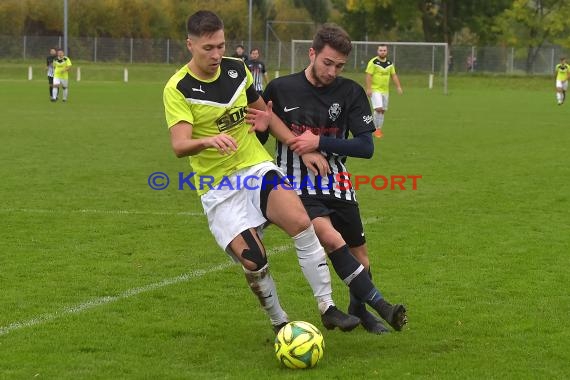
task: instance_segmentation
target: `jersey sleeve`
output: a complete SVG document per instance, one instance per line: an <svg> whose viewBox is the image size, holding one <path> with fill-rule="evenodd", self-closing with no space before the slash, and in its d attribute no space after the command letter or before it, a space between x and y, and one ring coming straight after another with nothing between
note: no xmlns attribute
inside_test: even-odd
<svg viewBox="0 0 570 380"><path fill-rule="evenodd" d="M351 97L353 100L348 112L349 117L348 124L349 129L353 136L357 136L360 134L368 132L372 132L376 129L373 123L373 118L370 105L367 97L362 87L358 85L353 85L353 93Z"/></svg>
<svg viewBox="0 0 570 380"><path fill-rule="evenodd" d="M172 85L168 84L165 88L163 94L163 100L165 111L165 115L168 129L172 127L181 121L186 121L192 125L194 122L194 117L182 93Z"/></svg>
<svg viewBox="0 0 570 380"><path fill-rule="evenodd" d="M71 67L72 65L72 63L70 59L68 58L70 57L67 57L66 64L67 67Z"/></svg>
<svg viewBox="0 0 570 380"><path fill-rule="evenodd" d="M370 60L369 61L366 68L365 73L372 75L374 74L374 63L373 65L374 58Z"/></svg>

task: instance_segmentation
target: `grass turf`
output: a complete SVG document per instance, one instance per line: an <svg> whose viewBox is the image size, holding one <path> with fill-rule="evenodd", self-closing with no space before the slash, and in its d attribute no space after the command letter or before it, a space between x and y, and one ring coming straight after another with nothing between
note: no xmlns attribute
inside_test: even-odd
<svg viewBox="0 0 570 380"><path fill-rule="evenodd" d="M265 234L282 303L292 319L307 320L323 330L326 344L324 360L309 373L280 368L273 354L273 333L237 266L231 264L210 235L197 197L188 190L151 191L146 181L150 173L161 170L175 179L178 172L190 172L184 159L176 159L170 149L161 102L162 85L174 67L144 68L133 68L130 83L120 83L122 76L106 82L93 80L71 81L69 103L49 103L43 80L24 81L3 77L0 164L2 204L0 208L0 378L218 378L222 379L390 377L427 378L563 378L570 370L568 356L570 297L567 292L570 241L568 105L556 106L551 80L542 78L450 77L450 95L424 88L424 78L401 76L405 95L392 94L382 140L376 140L376 154L372 160L348 159L351 172L364 175L422 175L416 190L377 191L366 185L358 192L376 282L389 300L407 304L410 322L404 332L374 337L360 328L348 334L322 328L309 288L301 274L289 239L273 227ZM338 305L345 310L349 298L344 285L334 276L333 287Z"/></svg>

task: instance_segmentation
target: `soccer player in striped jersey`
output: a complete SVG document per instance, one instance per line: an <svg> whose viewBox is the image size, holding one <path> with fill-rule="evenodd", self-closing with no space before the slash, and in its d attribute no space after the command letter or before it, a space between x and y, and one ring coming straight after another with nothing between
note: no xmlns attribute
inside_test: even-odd
<svg viewBox="0 0 570 380"><path fill-rule="evenodd" d="M401 330L407 321L406 308L402 305L393 305L386 301L371 279L370 266L362 222L354 189L344 186L349 171L345 164L348 157L372 158L374 148L372 133L375 129L368 99L362 87L354 81L339 76L347 61L352 45L348 34L336 24L325 24L317 31L309 52L310 65L300 72L272 80L264 91L264 99L272 106L274 114L270 124L270 131L277 138L276 153L276 162L291 180L311 218L316 231L338 276L349 286L351 298L349 313L359 317L365 330L379 334L389 331L381 321L368 311L365 304L369 305L396 330ZM306 154L314 151L322 153L327 160L329 172L321 172L322 176L316 176L308 169Z"/></svg>
<svg viewBox="0 0 570 380"><path fill-rule="evenodd" d="M268 222L275 224L292 237L302 271L313 291L323 324L328 330L337 327L344 331L352 330L361 323L358 318L344 313L336 307L332 298L331 279L324 250L320 244L306 211L296 193L282 186L270 186L275 182L281 182L283 175L254 133L267 129L267 118L264 125L252 125L247 122L246 109L265 110L266 106L255 90L251 74L240 58L223 57L226 45L222 20L214 12L203 10L190 15L187 22L187 47L193 57L166 84L163 94L165 113L172 148L177 156L191 158L190 164L197 178L212 178L208 185L199 184L197 190L212 233L219 246L233 259L241 264L249 286L268 315L276 333L288 320L288 316L280 305L275 284L270 272L265 248L261 241L261 231ZM248 185L238 186L240 178L248 178ZM236 316L228 316L229 324Z"/></svg>
<svg viewBox="0 0 570 380"><path fill-rule="evenodd" d="M49 94L50 100L52 97L52 93L54 74L54 69L53 62L55 58L57 53L55 48L50 48L49 53L49 54L46 58L46 68L49 87Z"/></svg>
<svg viewBox="0 0 570 380"><path fill-rule="evenodd" d="M258 48L253 48L250 52L249 59L246 63L249 69L252 74L255 88L258 94L262 95L263 90L268 81L268 76L265 65L259 58L260 57L260 53Z"/></svg>
<svg viewBox="0 0 570 380"><path fill-rule="evenodd" d="M374 136L378 138L383 137L382 129L384 122L384 113L388 110L389 90L390 77L393 80L397 88L398 93L402 94L403 90L393 62L389 60L387 56L388 52L387 45L379 45L377 52L377 56L371 59L368 63L365 71L366 75L365 80L366 93L370 98L372 106L374 110L374 122L376 129Z"/></svg>
<svg viewBox="0 0 570 380"><path fill-rule="evenodd" d="M566 58L562 57L559 64L557 64L555 68L556 80L556 96L558 105L562 105L565 100L565 97L568 86L568 65L566 62Z"/></svg>
<svg viewBox="0 0 570 380"><path fill-rule="evenodd" d="M68 72L72 65L71 61L68 57L64 55L63 49L57 49L57 57L53 60L54 72L54 77L52 93L52 102L57 101L58 97L59 88L62 88L62 101L66 102L68 98L68 94L69 76Z"/></svg>

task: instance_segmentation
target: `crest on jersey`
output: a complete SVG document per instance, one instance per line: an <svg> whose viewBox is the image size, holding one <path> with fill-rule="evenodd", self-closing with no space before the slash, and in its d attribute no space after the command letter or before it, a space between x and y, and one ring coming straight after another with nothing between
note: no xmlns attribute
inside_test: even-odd
<svg viewBox="0 0 570 380"><path fill-rule="evenodd" d="M335 121L339 116L342 110L342 109L339 103L333 103L329 109L329 116L332 121Z"/></svg>
<svg viewBox="0 0 570 380"><path fill-rule="evenodd" d="M228 76L232 78L233 79L237 78L238 76L238 74L236 70L230 69L232 70L228 70Z"/></svg>

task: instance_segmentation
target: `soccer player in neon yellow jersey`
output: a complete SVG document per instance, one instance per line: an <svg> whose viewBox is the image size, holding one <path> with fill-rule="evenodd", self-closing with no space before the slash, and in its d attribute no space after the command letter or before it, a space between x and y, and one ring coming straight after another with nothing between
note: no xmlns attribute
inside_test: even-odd
<svg viewBox="0 0 570 380"><path fill-rule="evenodd" d="M394 65L387 57L388 51L387 45L381 44L377 50L377 56L371 59L368 63L365 72L366 73L365 84L366 93L370 97L372 106L374 110L374 122L376 129L374 136L380 139L383 135L382 129L384 121L384 115L388 108L389 88L390 77L394 82L400 95L403 93L402 87Z"/></svg>
<svg viewBox="0 0 570 380"><path fill-rule="evenodd" d="M326 261L326 254L317 237L308 215L295 191L283 185L284 176L253 132L264 132L272 114L270 110L263 113L265 123L254 125L246 115L247 108L266 111L266 104L256 91L251 74L242 59L223 56L226 45L222 20L214 12L202 10L191 15L187 22L187 47L193 57L166 84L163 94L166 119L172 147L178 157L190 156L192 168L197 176L197 190L212 233L219 246L234 260L242 265L249 287L258 298L276 332L290 320L279 302L275 284L270 273L265 248L261 241L261 229L270 221L292 237L303 273L312 288L324 326L329 329L339 328L344 331L352 330L360 324L360 319L340 311L333 302L330 273ZM304 159L319 161L320 154L311 154ZM200 179L212 178L206 186ZM229 323L236 317L228 316ZM246 182L240 185L240 179Z"/></svg>
<svg viewBox="0 0 570 380"><path fill-rule="evenodd" d="M555 68L556 78L556 96L558 105L562 105L565 100L565 97L568 86L568 71L569 67L566 62L566 58L562 57L559 64L557 64Z"/></svg>
<svg viewBox="0 0 570 380"><path fill-rule="evenodd" d="M52 93L52 97L51 101L53 102L57 101L58 97L59 88L62 88L62 98L63 102L66 102L68 97L68 81L69 76L68 72L72 65L71 61L64 53L63 49L57 49L57 55L53 62L54 72L54 76Z"/></svg>

